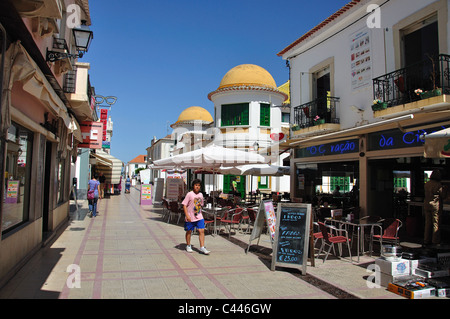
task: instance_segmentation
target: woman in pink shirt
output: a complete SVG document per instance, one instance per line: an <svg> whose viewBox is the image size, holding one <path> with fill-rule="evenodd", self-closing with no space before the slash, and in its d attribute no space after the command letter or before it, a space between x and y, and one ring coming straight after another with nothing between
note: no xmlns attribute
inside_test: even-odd
<svg viewBox="0 0 450 319"><path fill-rule="evenodd" d="M196 227L199 232L200 251L206 255L210 253L205 247L205 232L204 234L205 225L201 209L204 203L203 199L203 195L200 191L201 186L201 182L199 179L195 179L192 183L193 190L188 193L182 203L185 216L185 223L184 228L186 232L186 248L187 252L193 252L192 247L190 243L191 239L192 232Z"/></svg>

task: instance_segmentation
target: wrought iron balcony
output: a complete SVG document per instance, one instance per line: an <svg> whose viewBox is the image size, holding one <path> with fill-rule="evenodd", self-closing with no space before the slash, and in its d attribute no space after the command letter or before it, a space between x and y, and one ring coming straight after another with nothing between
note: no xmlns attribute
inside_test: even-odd
<svg viewBox="0 0 450 319"><path fill-rule="evenodd" d="M73 69L65 74L64 77L63 89L65 93L75 93L76 91L76 84L77 70L76 66L73 66Z"/></svg>
<svg viewBox="0 0 450 319"><path fill-rule="evenodd" d="M336 118L336 108L341 98L335 97L323 97L304 104L296 107L294 107L294 121L293 126L297 125L300 129L310 127L316 125L320 123L328 123L339 124L339 118Z"/></svg>
<svg viewBox="0 0 450 319"><path fill-rule="evenodd" d="M449 71L450 61L450 55L441 54L435 58L430 57L422 61L406 67L373 79L373 93L374 99L377 99L387 104L387 107L410 103L421 99L420 94L417 94L416 90L421 89L423 92L432 91L437 88L441 88L441 94L450 94L450 75Z"/></svg>

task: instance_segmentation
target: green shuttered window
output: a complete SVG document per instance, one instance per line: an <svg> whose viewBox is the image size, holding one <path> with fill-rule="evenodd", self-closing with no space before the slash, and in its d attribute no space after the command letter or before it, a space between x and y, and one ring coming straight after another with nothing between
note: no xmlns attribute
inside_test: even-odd
<svg viewBox="0 0 450 319"><path fill-rule="evenodd" d="M239 104L234 104L222 105L221 112L221 126L249 125L249 103L241 103Z"/></svg>
<svg viewBox="0 0 450 319"><path fill-rule="evenodd" d="M270 126L270 105L261 103L260 106L260 125L263 126Z"/></svg>

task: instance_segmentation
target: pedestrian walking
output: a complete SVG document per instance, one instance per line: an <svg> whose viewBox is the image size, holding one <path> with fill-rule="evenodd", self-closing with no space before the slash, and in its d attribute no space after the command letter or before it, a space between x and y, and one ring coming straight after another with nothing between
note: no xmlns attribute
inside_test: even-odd
<svg viewBox="0 0 450 319"><path fill-rule="evenodd" d="M100 199L104 198L104 193L106 178L103 174L103 172L100 172L99 175L98 180L100 184L100 186L99 191L100 189L99 197Z"/></svg>
<svg viewBox="0 0 450 319"><path fill-rule="evenodd" d="M93 175L95 176L88 182L88 191L89 211L89 217L96 217L97 215L97 204L99 196L100 190L100 183L97 178L98 178L97 175Z"/></svg>
<svg viewBox="0 0 450 319"><path fill-rule="evenodd" d="M191 242L192 231L196 228L199 233L200 251L207 255L211 252L205 248L205 224L204 219L202 213L202 207L204 204L204 200L203 195L200 191L201 187L201 182L199 179L195 179L192 183L192 190L186 196L182 203L185 216L185 223L184 228L186 232L186 248L187 252L193 252Z"/></svg>

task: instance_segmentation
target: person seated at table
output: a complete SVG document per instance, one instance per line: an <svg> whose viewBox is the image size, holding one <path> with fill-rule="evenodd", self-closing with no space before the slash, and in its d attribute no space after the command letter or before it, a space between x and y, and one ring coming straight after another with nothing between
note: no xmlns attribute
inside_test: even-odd
<svg viewBox="0 0 450 319"><path fill-rule="evenodd" d="M333 196L336 197L341 197L340 188L340 186L336 186L336 187L332 193Z"/></svg>
<svg viewBox="0 0 450 319"><path fill-rule="evenodd" d="M327 198L323 198L321 202L321 206L318 211L318 218L321 222L325 221L325 218L327 218L331 217L331 208L327 205L329 205L329 199Z"/></svg>

